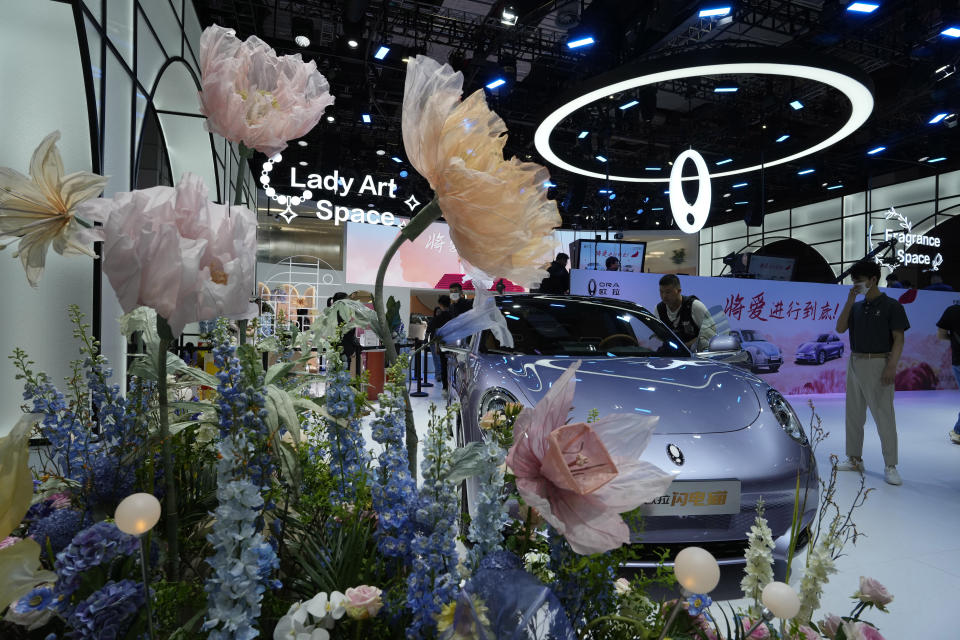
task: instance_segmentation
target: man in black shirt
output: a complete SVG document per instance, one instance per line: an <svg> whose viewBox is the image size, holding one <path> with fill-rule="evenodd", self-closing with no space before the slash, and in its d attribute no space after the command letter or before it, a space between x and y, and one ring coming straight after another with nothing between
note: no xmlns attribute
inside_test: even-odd
<svg viewBox="0 0 960 640"><path fill-rule="evenodd" d="M458 282L454 282L449 285L449 296L451 301L450 310L453 318L469 310L473 307L473 301L464 297L462 285Z"/></svg>
<svg viewBox="0 0 960 640"><path fill-rule="evenodd" d="M449 295L440 295L438 301L438 309L429 323L427 331L428 338L431 342L431 349L434 357L435 367L435 380L441 381L443 391L448 391L447 366L447 362L445 354L439 350L439 345L435 340L437 331L450 320L453 316L450 309L451 305L451 301Z"/></svg>
<svg viewBox="0 0 960 640"><path fill-rule="evenodd" d="M542 280L539 289L540 293L565 294L569 292L570 284L570 275L566 268L569 258L567 254L561 252L557 254L556 258L550 265L548 269L548 277Z"/></svg>
<svg viewBox="0 0 960 640"><path fill-rule="evenodd" d="M937 323L938 331L938 338L950 341L952 357L952 368L959 387L960 385L960 305L954 304L946 309ZM949 434L952 442L960 445L960 416Z"/></svg>
<svg viewBox="0 0 960 640"><path fill-rule="evenodd" d="M838 465L838 470L864 472L862 456L866 411L868 407L877 426L885 465L885 481L893 485L901 485L902 481L896 468L898 452L894 404L894 385L897 366L903 349L905 331L910 327L903 306L897 301L881 293L877 287L880 277L880 265L871 261L861 261L854 265L850 274L854 282L845 305L837 319L836 330L840 334L850 329L851 354L848 363L846 382L846 447L847 461ZM864 300L856 302L857 295L864 295Z"/></svg>

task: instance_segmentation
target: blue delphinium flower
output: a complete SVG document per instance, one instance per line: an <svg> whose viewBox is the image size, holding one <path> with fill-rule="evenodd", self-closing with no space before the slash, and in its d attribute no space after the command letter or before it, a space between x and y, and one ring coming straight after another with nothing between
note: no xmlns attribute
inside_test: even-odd
<svg viewBox="0 0 960 640"><path fill-rule="evenodd" d="M474 568L487 554L501 549L503 540L502 531L509 519L500 496L504 485L504 466L506 451L491 438L484 443L484 457L483 466L485 470L479 477L475 517L471 520L467 536L474 544L470 551L470 559Z"/></svg>
<svg viewBox="0 0 960 640"><path fill-rule="evenodd" d="M408 580L407 600L413 614L413 619L407 631L407 638L428 638L435 623L434 619L444 605L452 601L456 596L459 577L457 570L458 560L455 543L458 504L457 487L448 481L451 451L446 439L446 421L439 418L432 407L430 424L424 448L423 482L414 516L417 532L411 545L415 558Z"/></svg>
<svg viewBox="0 0 960 640"><path fill-rule="evenodd" d="M71 638L86 640L122 639L145 602L143 586L138 582L128 579L117 582L110 581L78 604L67 620L67 624L72 630Z"/></svg>
<svg viewBox="0 0 960 640"><path fill-rule="evenodd" d="M709 595L703 594L693 594L687 598L687 602L689 603L688 614L693 617L698 616L712 604L712 600Z"/></svg>
<svg viewBox="0 0 960 640"><path fill-rule="evenodd" d="M395 381L389 381L379 399L379 408L372 424L372 438L383 447L378 459L379 465L376 482L371 483L371 494L373 507L377 514L377 526L376 535L379 551L386 556L410 560L412 550L411 544L415 532L412 516L416 507L417 495L416 485L410 473L409 460L405 443L405 403L402 384Z"/></svg>
<svg viewBox="0 0 960 640"><path fill-rule="evenodd" d="M80 528L84 520L84 515L79 511L72 509L53 509L48 515L32 522L28 529L28 536L40 544L42 551L46 553L48 542L55 555L66 547Z"/></svg>
<svg viewBox="0 0 960 640"><path fill-rule="evenodd" d="M54 592L51 585L42 585L33 589L10 606L16 614L24 614L44 610L54 601Z"/></svg>
<svg viewBox="0 0 960 640"><path fill-rule="evenodd" d="M65 614L72 610L71 597L80 585L83 574L95 567L111 564L114 560L128 557L137 553L139 548L137 538L119 530L113 522L100 521L86 528L75 535L69 545L57 555L54 569L58 575L53 592L57 599L56 608Z"/></svg>
<svg viewBox="0 0 960 640"><path fill-rule="evenodd" d="M362 483L369 465L369 455L365 448L365 442L360 430L360 421L356 418L357 410L356 392L350 385L350 375L344 368L343 361L335 356L329 366L326 382L325 399L327 411L334 418L325 420L329 444L330 468L337 480L332 501L336 504L351 504L356 500L357 483Z"/></svg>
<svg viewBox="0 0 960 640"><path fill-rule="evenodd" d="M218 444L217 483L218 506L215 511L212 531L207 537L215 553L205 561L213 568L205 586L208 596L207 616L203 626L211 640L248 640L260 635L255 623L260 615L262 597L266 588L280 588L280 583L269 576L279 565L275 550L262 536L263 488L268 487L272 471L266 449L265 413L262 394L244 386L240 364L228 339L224 324L220 323L214 333L215 357L220 368L218 392L221 438Z"/></svg>

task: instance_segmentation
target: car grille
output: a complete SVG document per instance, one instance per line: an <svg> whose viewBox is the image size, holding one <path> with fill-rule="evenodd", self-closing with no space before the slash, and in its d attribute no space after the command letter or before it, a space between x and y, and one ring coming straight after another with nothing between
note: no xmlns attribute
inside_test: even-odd
<svg viewBox="0 0 960 640"><path fill-rule="evenodd" d="M736 559L743 559L748 545L748 540L731 540L727 541L702 542L695 545L709 551L717 560ZM636 549L639 562L652 561L658 559L663 550L667 551L668 564L683 549L691 545L684 543L674 543L670 544L654 544L641 546Z"/></svg>

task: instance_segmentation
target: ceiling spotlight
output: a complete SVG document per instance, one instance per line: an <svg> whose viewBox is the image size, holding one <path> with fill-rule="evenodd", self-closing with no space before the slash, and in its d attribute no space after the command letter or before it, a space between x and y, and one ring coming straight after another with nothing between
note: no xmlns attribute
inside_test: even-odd
<svg viewBox="0 0 960 640"><path fill-rule="evenodd" d="M506 84L506 80L502 78L497 78L486 85L486 89L492 90L496 89Z"/></svg>
<svg viewBox="0 0 960 640"><path fill-rule="evenodd" d="M864 2L854 2L847 6L847 11L868 14L876 10L880 4Z"/></svg>
<svg viewBox="0 0 960 640"><path fill-rule="evenodd" d="M619 107L620 110L626 110L639 104L640 103L636 100L632 100L624 104Z"/></svg>
<svg viewBox="0 0 960 640"><path fill-rule="evenodd" d="M582 130L578 136L578 139L582 139L586 138L589 134L589 131L584 130L583 132Z"/></svg>
<svg viewBox="0 0 960 640"><path fill-rule="evenodd" d="M357 40L350 38L347 42L348 47L352 48L353 49L357 48L359 46L359 42Z"/></svg>
<svg viewBox="0 0 960 640"><path fill-rule="evenodd" d="M601 155L597 155L596 158L599 162L605 163L609 160L607 158Z"/></svg>
<svg viewBox="0 0 960 640"><path fill-rule="evenodd" d="M381 45L375 53L373 57L378 60L382 60L386 57L390 50L388 46Z"/></svg>
<svg viewBox="0 0 960 640"><path fill-rule="evenodd" d="M372 117L368 114L362 114L361 118L362 118L363 123L368 124L372 123Z"/></svg>
<svg viewBox="0 0 960 640"><path fill-rule="evenodd" d="M728 15L731 11L731 7L727 6L717 7L699 10L698 17L702 18L721 17Z"/></svg>
<svg viewBox="0 0 960 640"><path fill-rule="evenodd" d="M723 198L727 198L731 196L731 193L728 192L722 195Z"/></svg>
<svg viewBox="0 0 960 640"><path fill-rule="evenodd" d="M933 158L928 160L927 162L930 163L937 163L943 161L947 159L946 157L936 157L938 158Z"/></svg>
<svg viewBox="0 0 960 640"><path fill-rule="evenodd" d="M834 190L842 188L843 186L842 184L839 184L835 185L829 186L828 185L827 190Z"/></svg>
<svg viewBox="0 0 960 640"><path fill-rule="evenodd" d="M946 112L942 112L937 114L928 121L928 124L936 124L947 118L950 114Z"/></svg>
<svg viewBox="0 0 960 640"><path fill-rule="evenodd" d="M654 207L650 210L655 211L662 211L665 209L662 207Z"/></svg>
<svg viewBox="0 0 960 640"><path fill-rule="evenodd" d="M572 49L590 45L594 44L596 42L592 36L587 36L568 42L567 44L568 48Z"/></svg>
<svg viewBox="0 0 960 640"><path fill-rule="evenodd" d="M304 140L299 140L297 144L302 147L304 147L308 146L308 142Z"/></svg>
<svg viewBox="0 0 960 640"><path fill-rule="evenodd" d="M797 175L807 175L812 173L816 170L812 168L810 168L799 171Z"/></svg>
<svg viewBox="0 0 960 640"><path fill-rule="evenodd" d="M748 204L748 201L738 201L733 204L737 205L744 205Z"/></svg>
<svg viewBox="0 0 960 640"><path fill-rule="evenodd" d="M721 166L732 162L732 158L728 158L717 162L716 163L717 166Z"/></svg>
<svg viewBox="0 0 960 640"><path fill-rule="evenodd" d="M648 171L661 171L662 169L662 167L645 167L645 170Z"/></svg>
<svg viewBox="0 0 960 640"><path fill-rule="evenodd" d="M737 92L739 88L737 84L733 83L725 83L717 85L714 89L714 93L733 93Z"/></svg>
<svg viewBox="0 0 960 640"><path fill-rule="evenodd" d="M960 38L960 28L955 26L951 26L941 32L941 35L947 36L953 38Z"/></svg>
<svg viewBox="0 0 960 640"><path fill-rule="evenodd" d="M508 26L515 26L518 20L518 16L516 10L512 6L508 6L503 9L501 16L501 23Z"/></svg>
<svg viewBox="0 0 960 640"><path fill-rule="evenodd" d="M306 166L309 164L305 161L301 161L297 164L299 164L299 166Z"/></svg>
<svg viewBox="0 0 960 640"><path fill-rule="evenodd" d="M377 151L376 149L376 155L380 156L384 156L386 152L382 149L378 149Z"/></svg>
<svg viewBox="0 0 960 640"><path fill-rule="evenodd" d="M398 163L402 163L403 161L403 160L396 156L394 156L391 158L394 162Z"/></svg>
<svg viewBox="0 0 960 640"><path fill-rule="evenodd" d="M409 63L410 59L409 57L404 57L400 60L404 63Z"/></svg>
<svg viewBox="0 0 960 640"><path fill-rule="evenodd" d="M748 183L746 182L743 182L739 183L732 185L732 188L737 189L737 188L741 188L747 186Z"/></svg>
<svg viewBox="0 0 960 640"><path fill-rule="evenodd" d="M798 100L793 100L795 101L790 102L790 106L795 110L799 110L803 108L805 108L804 107L803 103Z"/></svg>
<svg viewBox="0 0 960 640"><path fill-rule="evenodd" d="M918 159L918 162L926 162L929 158L929 156L925 156Z"/></svg>
<svg viewBox="0 0 960 640"><path fill-rule="evenodd" d="M884 146L879 146L872 149L867 152L868 155L874 155L879 153L885 150L887 148Z"/></svg>
<svg viewBox="0 0 960 640"><path fill-rule="evenodd" d="M784 141L790 138L790 134L784 134L777 138L775 142L779 143Z"/></svg>
<svg viewBox="0 0 960 640"><path fill-rule="evenodd" d="M294 39L295 42L299 47L304 48L310 46L311 41L307 36L303 35L297 35Z"/></svg>
<svg viewBox="0 0 960 640"><path fill-rule="evenodd" d="M331 123L335 122L335 117L332 115L328 115L326 118L326 119L328 123Z"/></svg>
<svg viewBox="0 0 960 640"><path fill-rule="evenodd" d="M402 170L399 172L399 176L402 178L407 178L408 176L409 175L407 170Z"/></svg>
<svg viewBox="0 0 960 640"><path fill-rule="evenodd" d="M774 202L774 199L771 198L767 200L767 203L771 203Z"/></svg>

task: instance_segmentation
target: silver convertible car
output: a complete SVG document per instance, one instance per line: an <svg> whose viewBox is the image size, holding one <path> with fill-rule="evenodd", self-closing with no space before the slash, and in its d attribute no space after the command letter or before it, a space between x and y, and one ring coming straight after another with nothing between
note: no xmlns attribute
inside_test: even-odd
<svg viewBox="0 0 960 640"><path fill-rule="evenodd" d="M633 533L633 542L642 542L645 549L664 548L672 550L693 544L709 549L722 564L743 564L748 532L755 518L755 505L762 498L776 544L774 555L781 567L787 556L798 477L808 493L802 517L802 532L796 548L802 550L819 501L816 467L802 424L784 397L758 377L724 360L740 347L733 336L718 336L711 345L713 352L693 353L656 317L642 307L621 300L540 294L521 294L496 297L516 346L504 349L488 330L447 349L456 362L451 371L452 399L461 402L457 437L462 443L482 439L478 421L487 411L502 408L508 401L534 406L573 360L581 360L571 420L584 422L593 408L601 414L626 413L659 416L658 426L642 458L677 476L667 492L644 507L644 531ZM468 504L475 490L467 484Z"/></svg>

